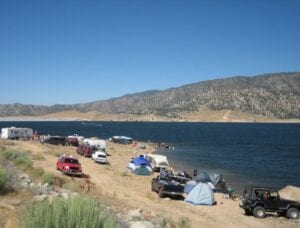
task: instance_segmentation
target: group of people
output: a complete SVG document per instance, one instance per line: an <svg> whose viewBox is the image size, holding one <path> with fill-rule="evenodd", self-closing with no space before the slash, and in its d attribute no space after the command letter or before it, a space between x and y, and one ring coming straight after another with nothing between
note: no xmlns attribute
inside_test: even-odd
<svg viewBox="0 0 300 228"><path fill-rule="evenodd" d="M262 199L266 200L270 199L271 195L270 191L260 192L256 191L255 193L255 197L258 199Z"/></svg>

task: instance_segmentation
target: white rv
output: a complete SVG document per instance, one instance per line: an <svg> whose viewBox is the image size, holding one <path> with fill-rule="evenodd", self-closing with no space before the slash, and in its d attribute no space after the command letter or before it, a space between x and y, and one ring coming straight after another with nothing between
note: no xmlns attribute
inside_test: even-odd
<svg viewBox="0 0 300 228"><path fill-rule="evenodd" d="M21 128L12 127L8 128L2 128L1 131L1 137L5 139L11 139L28 138L32 138L33 134L33 130L30 128Z"/></svg>

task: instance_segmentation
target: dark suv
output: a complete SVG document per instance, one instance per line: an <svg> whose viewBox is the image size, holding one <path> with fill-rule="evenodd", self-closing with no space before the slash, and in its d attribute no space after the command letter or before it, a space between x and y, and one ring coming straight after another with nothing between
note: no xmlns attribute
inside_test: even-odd
<svg viewBox="0 0 300 228"><path fill-rule="evenodd" d="M278 191L271 188L249 186L245 189L240 206L242 208L245 210L245 214L249 215L252 214L258 218L263 218L266 216L266 212L276 212L285 216L291 219L295 219L299 218L299 214L300 204L299 202L283 199L280 198Z"/></svg>
<svg viewBox="0 0 300 228"><path fill-rule="evenodd" d="M66 145L67 142L65 137L59 136L48 136L44 138L43 138L41 142L42 143L46 143L56 145Z"/></svg>

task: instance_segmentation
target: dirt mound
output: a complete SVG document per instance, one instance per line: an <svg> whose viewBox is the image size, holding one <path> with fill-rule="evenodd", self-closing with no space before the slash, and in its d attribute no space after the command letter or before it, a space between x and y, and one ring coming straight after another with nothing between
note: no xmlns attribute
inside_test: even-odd
<svg viewBox="0 0 300 228"><path fill-rule="evenodd" d="M282 189L279 191L281 198L287 199L289 200L300 201L300 189L299 187L291 186L286 186L286 187Z"/></svg>

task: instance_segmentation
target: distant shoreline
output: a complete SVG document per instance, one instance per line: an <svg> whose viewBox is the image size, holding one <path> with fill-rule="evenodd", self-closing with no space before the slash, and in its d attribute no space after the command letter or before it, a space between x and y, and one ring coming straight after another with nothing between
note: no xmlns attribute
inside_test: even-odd
<svg viewBox="0 0 300 228"><path fill-rule="evenodd" d="M109 122L164 122L185 123L254 123L252 124L259 123L272 123L285 124L283 123L292 124L296 124L300 123L300 119L287 119L265 120L255 120L257 121L249 120L208 120L210 121L204 120L177 120L171 119L157 120L148 120L132 119L128 120L120 119L88 119L66 118L51 118L33 117L29 117L25 116L27 117L0 117L0 121L3 122L52 122L50 121L57 122L94 122L98 121Z"/></svg>

